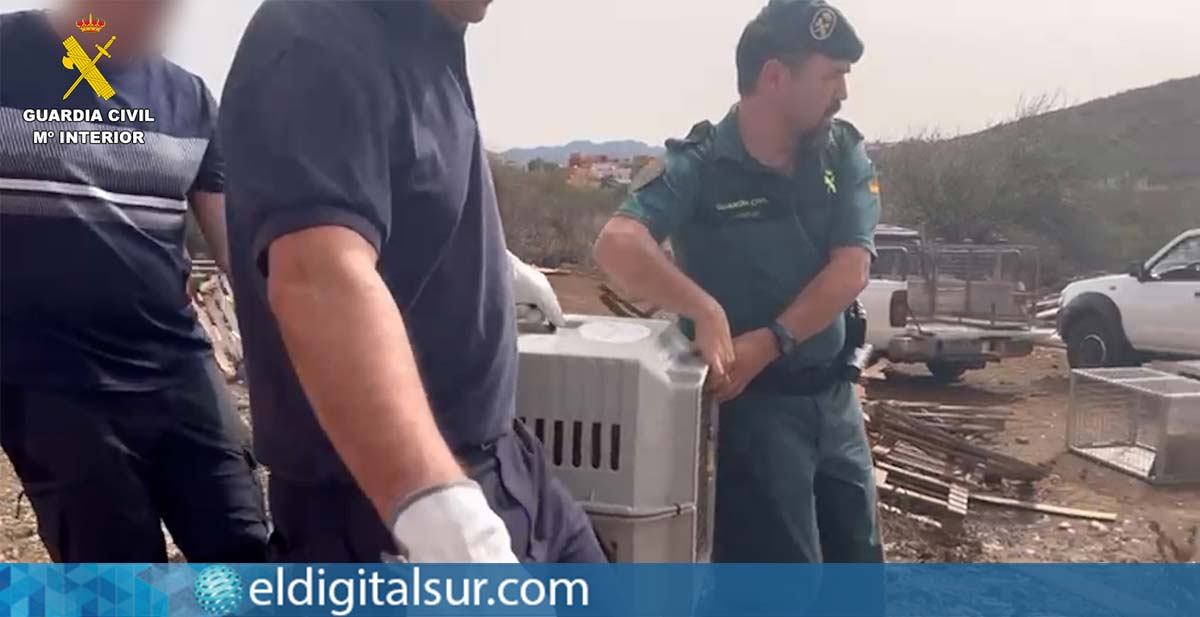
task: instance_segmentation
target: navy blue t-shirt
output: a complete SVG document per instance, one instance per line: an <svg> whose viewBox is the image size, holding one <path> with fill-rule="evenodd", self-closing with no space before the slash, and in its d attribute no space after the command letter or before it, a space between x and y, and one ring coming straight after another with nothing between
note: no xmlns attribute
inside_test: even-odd
<svg viewBox="0 0 1200 617"><path fill-rule="evenodd" d="M221 138L228 160L227 207L237 307L247 362L257 453L278 474L310 481L350 479L318 424L289 361L266 296L268 247L277 238L307 228L332 225L353 229L378 249L380 272L404 318L438 426L454 450L490 442L508 430L514 414L517 353L510 270L495 195L476 120L465 65L464 32L434 13L425 2L268 1L261 6L244 33L222 100Z"/></svg>
<svg viewBox="0 0 1200 617"><path fill-rule="evenodd" d="M196 320L185 292L187 269L184 252L186 197L191 190L223 192L223 167L215 145L216 105L200 78L161 58L126 63L119 40L109 48L111 59L101 57L97 66L116 93L106 102L84 81L63 101L64 94L81 73L62 66L67 51L42 11L30 11L0 15L0 351L0 377L4 383L57 389L145 391L174 385L187 368L199 363L212 351ZM114 129L114 125L143 131L144 143L34 143L34 131L89 131ZM101 121L27 121L28 110L100 110ZM109 110L148 109L154 122L110 120ZM88 56L111 37L105 34L72 33Z"/></svg>

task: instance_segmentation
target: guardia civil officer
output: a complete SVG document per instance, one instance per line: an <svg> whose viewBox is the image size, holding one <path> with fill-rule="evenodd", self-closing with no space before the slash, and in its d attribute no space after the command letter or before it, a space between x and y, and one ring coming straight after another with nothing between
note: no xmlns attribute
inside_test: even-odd
<svg viewBox="0 0 1200 617"><path fill-rule="evenodd" d="M721 403L714 560L729 562L881 562L872 466L860 406L845 370L846 356L860 341L848 340L846 311L866 285L874 249L873 234L880 210L875 171L865 152L862 135L849 123L835 117L847 95L846 76L863 54L863 44L841 11L821 1L773 0L745 28L736 51L739 101L719 123L700 122L682 140L669 140L665 165L639 179L631 196L603 230L595 245L596 262L624 289L682 315L682 325L711 367L713 393ZM678 262L674 264L659 246L668 237Z"/></svg>

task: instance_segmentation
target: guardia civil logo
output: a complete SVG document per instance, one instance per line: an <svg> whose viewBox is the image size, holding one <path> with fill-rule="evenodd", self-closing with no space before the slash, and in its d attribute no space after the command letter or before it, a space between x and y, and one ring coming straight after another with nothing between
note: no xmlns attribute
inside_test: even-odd
<svg viewBox="0 0 1200 617"><path fill-rule="evenodd" d="M838 20L837 13L830 8L825 7L818 10L815 14L810 24L810 33L814 40L821 41L827 40L833 33L836 28Z"/></svg>
<svg viewBox="0 0 1200 617"><path fill-rule="evenodd" d="M65 101L85 79L93 91L104 100L108 100L116 93L97 66L102 57L112 58L108 50L116 40L116 36L111 37L104 46L95 45L98 52L93 58L84 50L74 36L70 36L62 42L67 54L62 59L63 66L68 70L78 71L79 75L63 96ZM75 24L82 33L97 33L104 29L106 22L95 19L90 13L88 19L79 21Z"/></svg>

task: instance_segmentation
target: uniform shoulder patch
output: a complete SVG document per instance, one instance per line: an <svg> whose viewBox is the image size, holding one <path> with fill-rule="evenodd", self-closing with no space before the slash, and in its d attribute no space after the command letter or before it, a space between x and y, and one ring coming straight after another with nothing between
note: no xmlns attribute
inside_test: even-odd
<svg viewBox="0 0 1200 617"><path fill-rule="evenodd" d="M631 183L630 188L631 192L635 192L643 188L663 175L666 169L665 161L663 157L654 157L636 174Z"/></svg>

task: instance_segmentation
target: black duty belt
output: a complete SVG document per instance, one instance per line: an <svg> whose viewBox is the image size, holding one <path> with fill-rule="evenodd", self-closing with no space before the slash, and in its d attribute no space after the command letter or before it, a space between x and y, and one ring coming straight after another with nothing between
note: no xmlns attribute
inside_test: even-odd
<svg viewBox="0 0 1200 617"><path fill-rule="evenodd" d="M839 383L847 381L846 374L842 367L831 365L788 370L774 370L770 367L764 371L746 387L746 391L767 394L803 396L809 396L823 393Z"/></svg>

